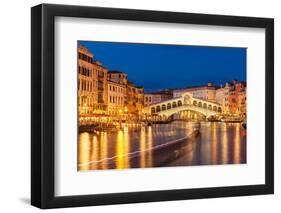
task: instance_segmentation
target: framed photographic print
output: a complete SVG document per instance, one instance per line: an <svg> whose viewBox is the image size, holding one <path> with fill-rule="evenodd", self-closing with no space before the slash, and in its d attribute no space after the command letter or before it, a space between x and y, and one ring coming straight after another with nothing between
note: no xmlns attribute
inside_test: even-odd
<svg viewBox="0 0 281 213"><path fill-rule="evenodd" d="M269 18L245 17L107 8L42 4L31 8L32 65L31 69L32 107L31 204L41 208L51 208L145 202L267 194L273 194L274 188L274 20Z"/></svg>

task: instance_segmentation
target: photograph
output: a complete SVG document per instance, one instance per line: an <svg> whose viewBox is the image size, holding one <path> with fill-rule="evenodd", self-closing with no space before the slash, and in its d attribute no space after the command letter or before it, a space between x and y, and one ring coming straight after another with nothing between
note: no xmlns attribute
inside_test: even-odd
<svg viewBox="0 0 281 213"><path fill-rule="evenodd" d="M78 127L77 146L77 171L163 167L220 165L233 164L247 164L247 159L247 83L246 79L247 71L247 47L201 46L166 44L89 41L78 40L77 45L77 123Z"/></svg>

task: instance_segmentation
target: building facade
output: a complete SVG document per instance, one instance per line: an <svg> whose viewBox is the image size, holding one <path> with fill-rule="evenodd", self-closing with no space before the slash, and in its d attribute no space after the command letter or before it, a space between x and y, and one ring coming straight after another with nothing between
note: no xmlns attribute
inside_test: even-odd
<svg viewBox="0 0 281 213"><path fill-rule="evenodd" d="M188 92L191 93L194 98L203 99L201 100L213 101L213 103L216 99L216 86L215 86L211 83L206 84L208 85L190 87L185 88L181 89L177 89L173 90L173 97L175 98L179 97L184 93Z"/></svg>
<svg viewBox="0 0 281 213"><path fill-rule="evenodd" d="M244 82L233 81L231 86L230 95L229 100L230 98L229 105L230 111L231 113L240 114L245 114L246 112L246 83Z"/></svg>
<svg viewBox="0 0 281 213"><path fill-rule="evenodd" d="M247 99L246 92L246 82L232 81L233 82L228 82L222 87L216 90L216 102L221 104L223 109L223 112L227 114L227 113L238 114L246 114L246 103Z"/></svg>
<svg viewBox="0 0 281 213"><path fill-rule="evenodd" d="M137 86L136 89L136 110L138 114L141 114L143 112L144 104L144 88L139 86Z"/></svg>
<svg viewBox="0 0 281 213"><path fill-rule="evenodd" d="M94 80L97 90L97 103L94 109L94 113L99 114L105 114L107 111L107 101L108 97L107 90L107 74L108 70L104 67L102 65L99 61L93 61L92 65L93 67L94 76Z"/></svg>
<svg viewBox="0 0 281 213"><path fill-rule="evenodd" d="M228 99L225 98L227 97L226 94L227 92L225 87L221 87L217 89L216 92L216 103L222 104L221 105L222 107L222 111L225 112L227 111L227 103L225 102L228 102Z"/></svg>
<svg viewBox="0 0 281 213"><path fill-rule="evenodd" d="M125 108L126 89L126 85L117 83L112 81L108 80L108 102L107 100L108 106L108 114L111 115L117 116L118 114L122 114L126 111Z"/></svg>
<svg viewBox="0 0 281 213"><path fill-rule="evenodd" d="M108 74L108 79L113 82L124 85L127 85L128 81L127 76L127 74L121 71L117 71L113 70L114 71L109 71Z"/></svg>
<svg viewBox="0 0 281 213"><path fill-rule="evenodd" d="M127 86L126 99L126 103L129 115L130 114L138 115L141 113L144 106L144 91L143 87L139 87L130 82L128 82Z"/></svg>
<svg viewBox="0 0 281 213"><path fill-rule="evenodd" d="M93 61L93 54L89 52L87 48L80 46L79 45L78 52L78 107L80 115L86 114L90 114L92 113L94 108L97 103L97 89L96 84L94 79L95 73L93 69L92 63Z"/></svg>
<svg viewBox="0 0 281 213"><path fill-rule="evenodd" d="M103 67L101 63L97 61L94 61L94 55L86 48L80 45L78 48L78 109L80 115L95 114L106 114L107 110L107 68Z"/></svg>
<svg viewBox="0 0 281 213"><path fill-rule="evenodd" d="M163 90L165 91L160 91L152 93L145 93L144 96L144 105L145 107L150 105L153 104L164 101L168 100L172 98L173 98L173 93L169 90Z"/></svg>
<svg viewBox="0 0 281 213"><path fill-rule="evenodd" d="M127 85L127 74L120 71L109 71L108 74L108 89L107 87L108 93L108 114L116 116L122 114L127 113L126 100L127 102L127 91L126 93Z"/></svg>

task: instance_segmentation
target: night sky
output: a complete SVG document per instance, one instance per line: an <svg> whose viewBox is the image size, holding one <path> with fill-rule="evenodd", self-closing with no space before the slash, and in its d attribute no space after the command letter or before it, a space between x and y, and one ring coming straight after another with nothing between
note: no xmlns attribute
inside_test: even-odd
<svg viewBox="0 0 281 213"><path fill-rule="evenodd" d="M166 88L179 88L206 84L210 81L218 86L234 79L246 81L246 48L211 47L201 46L172 45L150 44L126 43L106 42L79 41L78 43L88 48L94 55L94 59L99 61L109 70L117 70L122 71L128 74L128 79L136 85L145 87L145 91L154 91Z"/></svg>

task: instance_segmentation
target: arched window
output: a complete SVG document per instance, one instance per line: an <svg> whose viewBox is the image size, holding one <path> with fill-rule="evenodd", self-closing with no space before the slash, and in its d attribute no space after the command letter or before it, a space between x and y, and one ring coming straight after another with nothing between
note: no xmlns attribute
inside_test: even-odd
<svg viewBox="0 0 281 213"><path fill-rule="evenodd" d="M164 103L162 106L162 111L165 111L166 109L166 105Z"/></svg>
<svg viewBox="0 0 281 213"><path fill-rule="evenodd" d="M217 111L217 107L215 106L213 106L213 111Z"/></svg>
<svg viewBox="0 0 281 213"><path fill-rule="evenodd" d="M212 106L210 105L208 105L208 110L212 110Z"/></svg>
<svg viewBox="0 0 281 213"><path fill-rule="evenodd" d="M170 109L171 109L171 103L168 103L167 106L167 110Z"/></svg>
<svg viewBox="0 0 281 213"><path fill-rule="evenodd" d="M202 102L199 102L198 104L199 105L197 106L202 108Z"/></svg>
<svg viewBox="0 0 281 213"><path fill-rule="evenodd" d="M193 101L193 105L196 106L197 106L197 101Z"/></svg>
<svg viewBox="0 0 281 213"><path fill-rule="evenodd" d="M204 110L205 109L207 109L207 104L205 102L203 105Z"/></svg>
<svg viewBox="0 0 281 213"><path fill-rule="evenodd" d="M222 110L221 107L218 107L218 112L220 112L221 114Z"/></svg>
<svg viewBox="0 0 281 213"><path fill-rule="evenodd" d="M157 106L156 108L156 112L160 112L161 110L160 106Z"/></svg>
<svg viewBox="0 0 281 213"><path fill-rule="evenodd" d="M153 106L151 109L151 114L154 114L155 112L155 108Z"/></svg>
<svg viewBox="0 0 281 213"><path fill-rule="evenodd" d="M177 106L176 102L173 102L172 106L173 108L177 107Z"/></svg>
<svg viewBox="0 0 281 213"><path fill-rule="evenodd" d="M178 102L178 106L182 106L182 103L180 99Z"/></svg>

